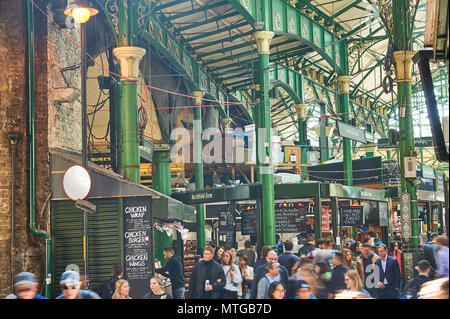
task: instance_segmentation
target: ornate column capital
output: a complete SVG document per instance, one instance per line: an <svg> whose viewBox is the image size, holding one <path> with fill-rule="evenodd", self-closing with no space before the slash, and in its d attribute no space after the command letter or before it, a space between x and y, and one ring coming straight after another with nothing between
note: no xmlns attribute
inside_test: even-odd
<svg viewBox="0 0 450 319"><path fill-rule="evenodd" d="M230 128L230 125L232 121L232 118L223 118L222 117L221 122L223 126L225 130L226 129Z"/></svg>
<svg viewBox="0 0 450 319"><path fill-rule="evenodd" d="M256 31L253 35L256 41L259 55L260 54L265 54L269 55L270 53L270 43L272 39L274 36L274 32L270 31Z"/></svg>
<svg viewBox="0 0 450 319"><path fill-rule="evenodd" d="M337 76L337 81L339 85L340 93L343 94L349 94L351 76Z"/></svg>
<svg viewBox="0 0 450 319"><path fill-rule="evenodd" d="M393 62L395 70L395 78L396 82L412 82L412 63L413 65L412 58L416 52L413 51L395 51L393 55L395 60Z"/></svg>
<svg viewBox="0 0 450 319"><path fill-rule="evenodd" d="M128 46L118 47L113 49L113 53L119 61L122 76L128 79L137 80L139 73L139 64L143 56L145 55L146 51L144 48Z"/></svg>
<svg viewBox="0 0 450 319"><path fill-rule="evenodd" d="M194 97L194 102L195 106L201 106L202 104L202 99L204 95L204 92L202 91L192 91L190 95Z"/></svg>
<svg viewBox="0 0 450 319"><path fill-rule="evenodd" d="M295 108L299 119L305 119L307 117L307 113L306 111L308 104L302 103L298 103L300 104L295 104Z"/></svg>

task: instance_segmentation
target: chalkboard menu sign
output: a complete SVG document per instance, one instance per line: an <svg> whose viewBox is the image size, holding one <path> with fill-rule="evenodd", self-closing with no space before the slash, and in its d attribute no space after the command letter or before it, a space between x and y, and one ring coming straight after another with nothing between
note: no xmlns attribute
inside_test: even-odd
<svg viewBox="0 0 450 319"><path fill-rule="evenodd" d="M275 227L277 233L297 233L302 231L306 231L306 208L301 204L297 202L288 202L284 203L275 203Z"/></svg>
<svg viewBox="0 0 450 319"><path fill-rule="evenodd" d="M342 227L353 226L361 226L364 224L363 207L364 206L342 206L344 207L340 207L340 215L341 225Z"/></svg>
<svg viewBox="0 0 450 319"><path fill-rule="evenodd" d="M235 238L235 221L234 212L230 209L230 205L221 205L215 207L218 208L219 218L219 245L224 247L229 246L234 246Z"/></svg>
<svg viewBox="0 0 450 319"><path fill-rule="evenodd" d="M124 198L123 203L124 237L124 278L129 281L130 287L130 296L134 299L142 298L149 290L149 281L152 275L152 233L151 210L151 199L144 197L138 197L134 198Z"/></svg>
<svg viewBox="0 0 450 319"><path fill-rule="evenodd" d="M240 211L242 220L241 218L242 223L241 228L241 234L244 235L256 235L256 205L252 204L248 205L247 204L243 205L238 205L237 209Z"/></svg>
<svg viewBox="0 0 450 319"><path fill-rule="evenodd" d="M298 233L307 230L306 219L307 207L304 205L297 202L288 202L284 203L275 203L275 229L276 233ZM252 205L239 205L237 209L241 212L242 222L242 227L241 229L242 235L256 235L256 205Z"/></svg>

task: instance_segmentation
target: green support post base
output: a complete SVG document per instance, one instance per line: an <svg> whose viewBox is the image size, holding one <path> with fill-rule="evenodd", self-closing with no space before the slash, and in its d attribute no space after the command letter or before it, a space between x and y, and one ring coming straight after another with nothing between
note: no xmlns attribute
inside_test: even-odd
<svg viewBox="0 0 450 319"><path fill-rule="evenodd" d="M153 162L155 165L155 172L152 172L152 187L157 191L168 196L172 195L171 194L171 187L170 164L170 150L169 146L163 146L159 147L155 147L153 158ZM172 237L169 237L165 232L161 232L157 230L154 230L154 236L153 240L154 254L155 259L160 260L162 265L166 263L163 252L165 247L173 247L173 242Z"/></svg>

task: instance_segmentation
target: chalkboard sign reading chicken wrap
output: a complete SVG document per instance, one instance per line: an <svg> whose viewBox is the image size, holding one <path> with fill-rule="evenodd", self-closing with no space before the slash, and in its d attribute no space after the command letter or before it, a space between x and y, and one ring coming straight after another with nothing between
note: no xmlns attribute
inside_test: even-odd
<svg viewBox="0 0 450 319"><path fill-rule="evenodd" d="M130 296L134 299L142 298L149 289L149 281L152 275L152 257L151 244L152 234L151 211L151 198L139 197L137 198L124 198L123 202L124 238L124 277L129 281L130 287Z"/></svg>
<svg viewBox="0 0 450 319"><path fill-rule="evenodd" d="M343 206L341 207L340 208L340 213L341 227L356 226L360 226L364 225L364 221L363 206Z"/></svg>

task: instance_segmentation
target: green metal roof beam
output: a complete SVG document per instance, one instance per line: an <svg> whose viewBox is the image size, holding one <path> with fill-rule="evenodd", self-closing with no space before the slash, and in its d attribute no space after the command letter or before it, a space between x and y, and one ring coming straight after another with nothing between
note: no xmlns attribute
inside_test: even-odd
<svg viewBox="0 0 450 319"><path fill-rule="evenodd" d="M226 52L241 49L250 46L252 46L256 43L253 41L249 42L247 42L232 46L223 48L208 52L203 53L199 53L198 56L201 58L212 55L223 53L225 54ZM216 42L214 45L217 44Z"/></svg>
<svg viewBox="0 0 450 319"><path fill-rule="evenodd" d="M248 25L248 23L246 22L241 22L243 23L238 23L216 30L208 32L204 32L186 33L182 34L185 36L196 34L196 36L192 37L186 38L188 42L196 41L210 36L215 35L235 29L241 27ZM193 47L195 50L199 49L199 46L195 46L197 47ZM209 42L203 44L210 44L210 42Z"/></svg>
<svg viewBox="0 0 450 319"><path fill-rule="evenodd" d="M233 42L234 40L242 38L250 35L254 33L254 31L252 30L242 34L238 34L234 36L228 37L223 38L223 40L219 41L203 43L203 44L193 47L194 50L198 50L202 49L219 44L220 44L228 42ZM223 32L224 31L219 30L214 33L215 34L219 34ZM192 39L188 39L189 42Z"/></svg>
<svg viewBox="0 0 450 319"><path fill-rule="evenodd" d="M225 57L220 58L222 59L217 59L208 61L203 64L204 66L220 62L226 60L234 60L232 59L243 57L257 53L256 47L255 49L250 51L244 52L238 54ZM279 46L289 44L294 42L297 40L287 40L276 45ZM288 51L292 51L292 48L288 50Z"/></svg>
<svg viewBox="0 0 450 319"><path fill-rule="evenodd" d="M168 16L167 17L168 20L173 20L191 15L201 12L207 11L207 10L222 6L228 4L228 1L221 1L223 2L208 4L210 5L203 5L195 9L194 9L177 14ZM170 12L165 12L165 14L172 13Z"/></svg>
<svg viewBox="0 0 450 319"><path fill-rule="evenodd" d="M362 2L362 0L356 0L349 5L345 7L336 13L332 15L332 16L325 20L325 23L329 23L330 22L334 19L338 17L343 14L349 10L353 8L358 4Z"/></svg>
<svg viewBox="0 0 450 319"><path fill-rule="evenodd" d="M228 18L233 17L240 14L239 12L233 12L220 16L218 16L207 21L197 22L195 22L183 27L178 28L177 27L175 31L178 33L194 28L207 24L222 20ZM186 24L184 23L173 23L174 25L177 24Z"/></svg>
<svg viewBox="0 0 450 319"><path fill-rule="evenodd" d="M184 3L187 1L185 0L179 0L171 2L164 4L162 4L156 7L156 9L160 10L160 11L167 8L178 5L179 4Z"/></svg>

